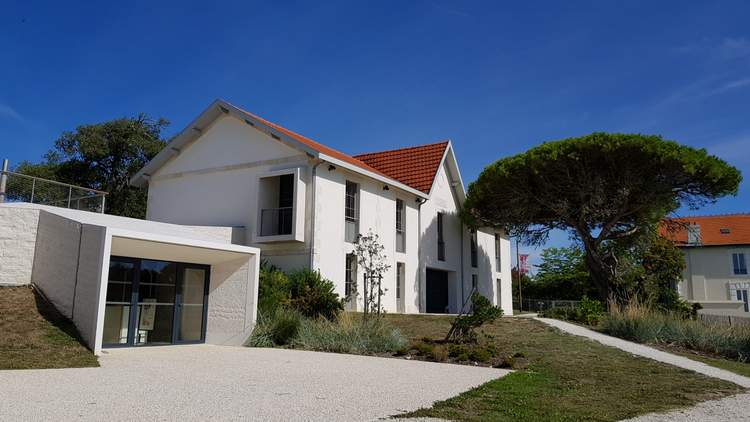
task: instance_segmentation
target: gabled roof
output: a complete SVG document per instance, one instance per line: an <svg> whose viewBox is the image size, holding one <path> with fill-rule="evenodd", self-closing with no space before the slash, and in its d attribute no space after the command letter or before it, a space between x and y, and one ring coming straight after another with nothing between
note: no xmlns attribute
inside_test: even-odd
<svg viewBox="0 0 750 422"><path fill-rule="evenodd" d="M424 193L429 194L438 170L442 162L450 142L443 141L438 143L378 152L355 155L354 158L359 160L388 176Z"/></svg>
<svg viewBox="0 0 750 422"><path fill-rule="evenodd" d="M135 186L142 186L146 185L151 175L155 172L175 155L180 153L181 149L200 137L203 132L216 120L223 115L231 115L260 130L277 140L308 155L309 156L370 177L381 182L386 183L427 200L428 194L396 180L362 161L324 145L239 108L223 100L216 100L180 133L170 141L168 145L160 152L145 166L131 178L130 183Z"/></svg>
<svg viewBox="0 0 750 422"><path fill-rule="evenodd" d="M678 246L720 246L743 245L750 245L750 213L744 213L740 214L735 214L704 216L685 217L675 218L671 220L682 224L669 231L666 224L662 224L660 229L661 234L672 241ZM697 225L700 229L700 244L692 244L688 243L688 225Z"/></svg>

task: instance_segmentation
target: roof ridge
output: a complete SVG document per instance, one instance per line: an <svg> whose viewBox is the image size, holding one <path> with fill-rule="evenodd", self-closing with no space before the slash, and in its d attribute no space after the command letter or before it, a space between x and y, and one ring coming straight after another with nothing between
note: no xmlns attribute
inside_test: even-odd
<svg viewBox="0 0 750 422"><path fill-rule="evenodd" d="M681 216L671 217L666 217L669 219L676 219L699 218L704 218L723 217L746 216L750 217L750 212L741 212L737 213L727 213L696 215Z"/></svg>
<svg viewBox="0 0 750 422"><path fill-rule="evenodd" d="M446 140L442 140L437 142L432 143L413 146L403 147L394 149L378 151L369 152L352 155L353 158L356 158L369 155L389 153L396 152L400 152L413 149L419 149L434 146L451 143L447 138Z"/></svg>

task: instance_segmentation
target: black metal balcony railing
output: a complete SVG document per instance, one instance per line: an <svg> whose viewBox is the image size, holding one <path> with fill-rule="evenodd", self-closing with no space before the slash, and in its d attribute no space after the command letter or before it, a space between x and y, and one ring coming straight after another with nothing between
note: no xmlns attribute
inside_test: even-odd
<svg viewBox="0 0 750 422"><path fill-rule="evenodd" d="M292 234L293 212L293 207L285 207L281 208L262 209L261 213L260 236L269 236L288 235Z"/></svg>

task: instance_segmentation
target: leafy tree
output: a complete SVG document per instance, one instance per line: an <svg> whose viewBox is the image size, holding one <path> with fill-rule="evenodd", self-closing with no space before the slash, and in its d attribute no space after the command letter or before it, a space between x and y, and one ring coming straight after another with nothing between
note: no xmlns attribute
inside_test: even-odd
<svg viewBox="0 0 750 422"><path fill-rule="evenodd" d="M566 230L580 241L585 252L585 263L601 298L608 298L614 294L612 287L616 280L617 257L609 253L608 242L635 237L645 228L653 225L683 204L695 209L728 194L736 195L741 178L740 172L719 158L710 155L703 149L695 149L653 135L593 133L587 136L545 143L518 155L502 159L484 169L477 180L470 185L462 216L471 227L484 225L506 230L511 236L520 236L526 244L543 245L552 229Z"/></svg>
<svg viewBox="0 0 750 422"><path fill-rule="evenodd" d="M382 310L381 299L387 289L382 287L382 278L391 266L387 262L387 257L383 252L385 247L380 243L378 235L369 230L367 235L359 235L354 246L354 252L357 258L358 267L362 269L364 276L364 317L367 318L370 313L374 313L379 316ZM355 298L357 294L355 287L352 294Z"/></svg>
<svg viewBox="0 0 750 422"><path fill-rule="evenodd" d="M90 188L107 191L106 212L112 214L140 218L145 217L147 197L146 190L129 186L129 179L162 149L167 143L161 139L161 132L169 123L164 119L152 119L142 114L132 118L123 118L101 123L80 126L73 132L65 132L55 141L54 148L45 154L43 163L22 162L15 168L16 172L41 177Z"/></svg>
<svg viewBox="0 0 750 422"><path fill-rule="evenodd" d="M534 278L524 286L524 296L531 299L550 299L579 300L584 296L599 295L592 283L588 270L584 261L584 251L577 245L557 248L553 247L544 249L541 254L541 263L537 266L538 270Z"/></svg>

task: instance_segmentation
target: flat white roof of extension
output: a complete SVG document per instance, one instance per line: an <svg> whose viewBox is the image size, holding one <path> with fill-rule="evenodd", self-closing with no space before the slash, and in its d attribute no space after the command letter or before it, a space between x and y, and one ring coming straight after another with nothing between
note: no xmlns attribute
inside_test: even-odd
<svg viewBox="0 0 750 422"><path fill-rule="evenodd" d="M216 237L206 233L211 230L231 229L231 227L193 226L177 225L64 208L28 203L3 203L0 207L9 207L41 210L83 224L105 227L109 235L117 239L112 246L111 254L131 257L211 264L227 261L252 255L260 255L258 248L216 241ZM201 233L201 228L207 232Z"/></svg>

